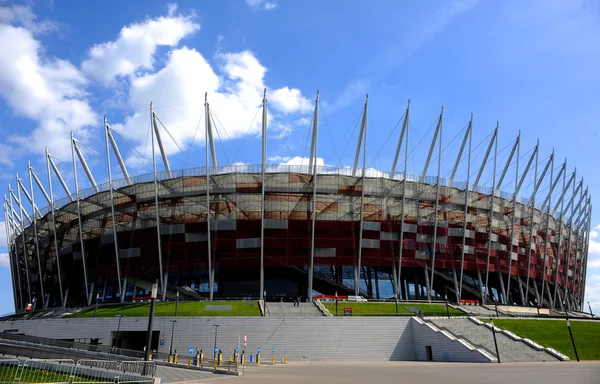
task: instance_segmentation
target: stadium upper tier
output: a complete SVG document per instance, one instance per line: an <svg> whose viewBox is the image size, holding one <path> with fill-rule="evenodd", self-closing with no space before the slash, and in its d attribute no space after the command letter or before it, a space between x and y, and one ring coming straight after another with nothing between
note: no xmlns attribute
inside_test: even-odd
<svg viewBox="0 0 600 384"><path fill-rule="evenodd" d="M153 281L158 279L162 298L173 298L178 293L197 299L219 297L312 298L314 293L362 295L372 298L433 299L448 295L452 301L475 300L576 309L582 309L591 218L591 197L575 172L568 174L566 161L555 168L554 154L538 162L539 144L523 155L525 166L519 169L521 143L520 134L509 146L502 164L498 163L498 127L493 131L480 167L471 175L472 118L467 127L449 179L441 178L443 109L437 121L422 175L408 174L409 107L405 113L395 156L389 173L366 167L367 102L364 109L353 167L317 166L318 96L315 104L309 160L303 165L267 165L267 96L262 105L262 164L217 166L208 102L205 106L205 167L172 171L162 144L156 115L151 107L152 150L159 147L165 171L158 171L153 153L153 173L130 177L108 125L105 120L108 183L97 185L75 138L71 138L75 193L71 193L50 155L46 154L49 194L30 165L28 189L17 176L16 192L10 189L4 206L15 307L23 311L29 302L41 306L90 305L94 297L102 301L128 301L145 296ZM93 188L80 189L77 177L77 158ZM110 145L125 178L112 179ZM52 174L59 181L67 197L53 201ZM36 209L34 183L50 206ZM466 181L455 181L456 171L466 159ZM429 166L437 145L437 175L432 177ZM491 186L482 186L481 176L491 166ZM404 154L404 171L396 172L400 152ZM33 214L27 215L23 199L28 199ZM502 192L502 186L512 183L513 192ZM534 179L524 188L525 178Z"/></svg>
<svg viewBox="0 0 600 384"><path fill-rule="evenodd" d="M392 180L386 172L367 170L363 185L361 169L353 177L351 168L318 167L316 188L316 224L314 258L315 266L356 266L358 243L362 242L361 267L397 268L401 234L403 243L402 267L431 268L435 224L437 229L435 238L436 252L434 268L438 270L459 270L463 259L463 273L508 274L510 247L512 241L511 277L516 279L541 281L543 275L549 284L565 285L565 254L556 274L556 253L559 230L563 239L572 243L568 284L575 291L580 290L584 240L577 231L569 231L570 218L565 216L561 225L559 212L543 213L538 203L533 211L528 198L519 198L513 213L512 193L496 193L491 238L489 232L490 188L480 186L468 192L467 211L465 183L440 180L439 197L436 192L437 178L407 175L407 186L403 188L404 174L396 174ZM217 269L255 268L260 266L261 166L219 166L218 173L210 176L210 207L213 259ZM266 172L264 218L264 267L284 266L301 267L309 266L311 253L312 177L307 166L269 166ZM158 191L164 270L172 273L207 268L206 182L205 167L171 172L171 179L164 172L159 174ZM153 173L131 178L131 186L123 179L113 181L121 274L151 281L158 273L155 230L156 218ZM80 191L80 205L86 253L88 279L94 281L116 277L111 215L111 199L108 184ZM81 259L77 209L77 201L57 201L55 219L62 265ZM36 218L37 235L45 265L55 259L52 238L52 216L50 207L39 211L44 216ZM35 234L33 224L25 227L25 243L33 243ZM548 264L543 263L544 246L547 241ZM510 232L514 213L518 219L514 231ZM436 195L438 203L438 219L435 223ZM35 263L35 255L31 253L30 264ZM362 198L362 240L360 234ZM490 237L489 264L488 269L488 241ZM405 222L401 231L402 214Z"/></svg>

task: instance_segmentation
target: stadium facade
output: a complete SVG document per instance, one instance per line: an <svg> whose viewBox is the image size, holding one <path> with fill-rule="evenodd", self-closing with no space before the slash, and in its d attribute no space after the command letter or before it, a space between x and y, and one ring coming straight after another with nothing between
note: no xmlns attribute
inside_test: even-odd
<svg viewBox="0 0 600 384"><path fill-rule="evenodd" d="M191 299L239 298L311 298L314 293L364 296L377 299L438 299L447 295L451 301L472 300L582 310L591 219L591 196L575 172L568 174L566 161L555 165L554 154L539 162L539 142L520 166L521 135L512 142L506 163L498 163L498 126L491 135L481 164L471 164L472 118L468 125L449 179L441 178L443 110L440 114L422 174L407 174L410 104L406 109L391 173L365 168L368 98L365 103L353 167L337 168L317 166L318 120L318 95L313 118L310 161L304 167L266 164L267 102L265 94L262 118L262 165L217 166L210 107L205 103L206 167L171 171L155 114L151 107L152 139L160 150L165 171L157 171L153 152L154 173L130 177L119 152L110 126L105 122L108 183L97 185L75 138L71 140L75 187L72 194L48 151L46 157L48 178L45 186L31 165L28 170L29 186L18 177L15 189L9 189L4 206L15 308L22 312L30 303L38 308L90 305L97 297L100 302L136 301L158 279L163 297L173 298L177 293ZM79 190L76 163L80 163L93 188ZM117 158L124 178L112 179L110 157ZM531 196L521 197L519 193L527 176L534 179ZM51 174L60 184L67 197L55 200ZM466 163L468 180L454 181L457 169ZM490 187L478 184L485 168L493 175ZM512 192L501 192L504 180L512 176L515 180ZM43 196L49 207L37 209L35 195ZM404 171L395 171L399 157L404 157ZM386 281L393 289L392 295L379 289Z"/></svg>

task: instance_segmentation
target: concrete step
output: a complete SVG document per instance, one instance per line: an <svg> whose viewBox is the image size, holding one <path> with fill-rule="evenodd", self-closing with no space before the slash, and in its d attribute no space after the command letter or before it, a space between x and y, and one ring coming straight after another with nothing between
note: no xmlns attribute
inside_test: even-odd
<svg viewBox="0 0 600 384"><path fill-rule="evenodd" d="M467 340L473 344L482 346L496 357L494 341L492 332L488 328L476 324L470 320L462 318L444 319L429 319L436 326L447 330L454 334ZM504 334L496 332L496 337L501 361L506 362L520 362L543 361L558 361L555 357L544 351L539 351L528 345L522 342L514 340Z"/></svg>

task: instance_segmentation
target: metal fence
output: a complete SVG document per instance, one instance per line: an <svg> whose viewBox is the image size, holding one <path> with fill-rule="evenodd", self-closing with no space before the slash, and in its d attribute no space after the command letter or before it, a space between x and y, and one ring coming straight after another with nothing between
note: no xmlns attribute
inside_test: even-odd
<svg viewBox="0 0 600 384"><path fill-rule="evenodd" d="M0 332L0 339L23 342L27 343L64 348L83 351L104 353L133 358L144 358L144 352L140 351L114 348L106 345L97 345L85 343L80 343L72 341L61 340L20 334L13 334L6 332Z"/></svg>
<svg viewBox="0 0 600 384"><path fill-rule="evenodd" d="M77 363L68 359L49 359L45 360L35 359L22 361L18 359L0 359L0 384L27 383L80 384L91 384L112 383L149 384L154 382L154 375L156 371L156 366L154 362L124 362L101 360L81 360Z"/></svg>

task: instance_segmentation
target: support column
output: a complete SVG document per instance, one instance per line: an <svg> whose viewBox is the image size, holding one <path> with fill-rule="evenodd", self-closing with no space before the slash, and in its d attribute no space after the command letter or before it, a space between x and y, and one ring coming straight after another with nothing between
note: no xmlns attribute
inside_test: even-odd
<svg viewBox="0 0 600 384"><path fill-rule="evenodd" d="M128 276L126 275L123 279L120 300L122 304L125 300L126 295L127 291L127 284Z"/></svg>
<svg viewBox="0 0 600 384"><path fill-rule="evenodd" d="M368 110L368 94L366 98L363 115L361 129L361 133L364 133L363 143L363 161L361 183L361 193L359 233L358 255L357 266L357 271L355 277L355 294L356 296L360 295L360 270L361 266L363 238L364 216L364 206L365 186L367 146L367 132ZM360 147L360 141L359 143L359 149Z"/></svg>
<svg viewBox="0 0 600 384"><path fill-rule="evenodd" d="M316 230L316 217L317 213L316 208L317 184L317 161L318 157L317 153L318 145L318 121L319 91L317 91L314 114L313 117L313 127L311 147L311 154L309 166L309 172L312 172L313 176L312 184L313 188L312 199L312 209L311 232L311 249L310 262L308 274L308 298L311 303L313 300L313 291L315 244Z"/></svg>
<svg viewBox="0 0 600 384"><path fill-rule="evenodd" d="M477 276L480 288L480 293L482 301L482 304L485 304L484 289L481 273L478 266L477 271ZM488 293L489 295L490 291L489 288L486 286Z"/></svg>
<svg viewBox="0 0 600 384"><path fill-rule="evenodd" d="M465 140L468 134L469 141L467 165L467 177L465 191L465 206L464 213L463 232L461 252L460 271L460 285L458 289L458 298L457 303L460 303L460 299L462 298L462 291L464 276L464 265L466 242L467 229L468 217L469 201L470 179L471 162L472 140L472 128L473 116L471 113L471 118L465 136ZM462 149L465 143L463 139L463 145L460 152L453 172L455 172L460 162L460 158L462 154ZM451 179L453 179L452 175Z"/></svg>
<svg viewBox="0 0 600 384"><path fill-rule="evenodd" d="M460 303L460 299L459 290L456 272L456 268L453 268L453 281L454 285L455 297L457 303Z"/></svg>
<svg viewBox="0 0 600 384"><path fill-rule="evenodd" d="M486 284L487 292L488 296L491 296L490 291L489 278L489 274L491 254L491 249L493 230L493 219L494 205L496 182L497 151L498 131L498 123L493 140L495 149L494 151L493 172L493 181L489 214L489 221L488 244L487 254L486 275Z"/></svg>
<svg viewBox="0 0 600 384"><path fill-rule="evenodd" d="M45 310L47 307L45 291L44 292L43 277L44 273L43 272L41 259L39 249L39 244L37 226L36 211L35 200L33 190L33 183L31 173L31 165L28 161L28 168L30 188L32 209L32 212L34 235L35 250L36 254L38 267L38 276L40 283L41 294L43 309ZM20 187L23 187L22 183ZM25 188L23 192L26 192ZM41 214L40 217L41 220Z"/></svg>
<svg viewBox="0 0 600 384"><path fill-rule="evenodd" d="M76 192L76 201L78 221L81 250L84 279L86 297L88 307L91 303L91 295L89 291L85 252L84 239L82 224L81 212L78 181L75 157L75 140L73 136L73 132L71 130L71 142L72 156L74 175L75 184Z"/></svg>
<svg viewBox="0 0 600 384"><path fill-rule="evenodd" d="M551 204L552 193L554 185L553 182L554 181L553 174L553 164L551 168L550 178L550 182L551 188L547 198L548 204L546 215L546 233L544 243L543 263L542 282L541 292L542 294L542 301L538 304L543 306L543 300L544 290L546 279L547 255L548 254L547 250L549 238L549 233L550 229L549 227L549 223ZM562 168L566 171L566 161ZM557 260L561 259L559 254ZM549 303L551 297L549 295ZM558 263L557 265L557 271L558 269Z"/></svg>
<svg viewBox="0 0 600 384"><path fill-rule="evenodd" d="M501 273L502 272L498 269L497 271L500 284L501 291L503 299L503 302L506 304L510 304L509 299L506 292L503 280Z"/></svg>
<svg viewBox="0 0 600 384"><path fill-rule="evenodd" d="M262 160L261 197L261 231L260 254L260 291L259 295L261 300L266 299L264 296L264 230L265 202L266 167L267 155L267 110L266 87L264 90L262 112L263 112L262 119Z"/></svg>
<svg viewBox="0 0 600 384"><path fill-rule="evenodd" d="M106 115L104 118L105 132L107 165L110 196L111 206L111 215L114 247L116 267L118 283L119 292L122 297L121 286L120 258L119 252L117 231L114 198L111 164L110 160L109 143L109 132L110 128L107 122ZM127 179L128 179L128 175L125 175Z"/></svg>
<svg viewBox="0 0 600 384"><path fill-rule="evenodd" d="M155 134L159 145L167 173L169 178L171 178L171 173L166 155L162 147L162 143L160 139L159 132L156 120L156 116L153 109L153 103L150 104L151 122L153 130L151 145L152 145L153 172L155 207L155 214L157 237L157 248L159 259L159 271L160 285L161 291L164 286L163 275L162 248L162 243L160 227L161 222L160 217L160 208L158 194L158 179L156 163L155 148Z"/></svg>
<svg viewBox="0 0 600 384"><path fill-rule="evenodd" d="M425 281L425 285L427 288L427 290L426 295L429 301L431 301L431 292L430 288L431 286L430 284L428 270L426 265L424 268ZM425 294L424 295L425 297Z"/></svg>
<svg viewBox="0 0 600 384"><path fill-rule="evenodd" d="M519 133L516 144L516 152L515 175L515 186L513 196L513 211L511 223L510 239L509 252L509 262L507 274L507 290L510 296L511 291L510 289L512 277L512 266L514 241L516 220L517 206L517 195L519 191L518 181L519 177L520 144L520 130ZM517 241L517 263L518 261L518 251L519 247ZM517 276L519 273L519 268L517 268ZM521 292L521 298L522 296L522 290Z"/></svg>
<svg viewBox="0 0 600 384"><path fill-rule="evenodd" d="M433 289L433 284L435 273L435 260L437 244L438 215L439 203L439 199L441 183L441 169L442 147L442 140L443 134L442 125L444 108L442 107L438 123L437 131L439 131L438 156L437 178L436 187L436 195L434 213L434 220L432 252L431 272L431 276L428 287L428 300L431 301L431 293Z"/></svg>
<svg viewBox="0 0 600 384"><path fill-rule="evenodd" d="M395 170L396 161L404 136L406 136L405 140L405 148L404 165L401 208L401 221L399 233L399 253L398 260L397 285L398 286L401 281L402 275L402 268L403 246L404 234L405 212L407 182L408 145L409 139L409 124L408 124L410 116L410 99L405 113L405 117L397 151L392 169L392 173L390 178L393 178L393 173ZM400 290L395 293L398 294Z"/></svg>
<svg viewBox="0 0 600 384"><path fill-rule="evenodd" d="M61 302L65 306L66 302L63 288L62 284L62 280L60 258L60 252L57 234L56 231L56 226L55 207L53 195L53 191L51 178L50 165L50 156L48 152L48 147L45 148L46 158L46 162L48 181L49 190L50 196L49 195L52 217L52 224L53 236L55 247L56 258L58 273L59 288L60 292Z"/></svg>
<svg viewBox="0 0 600 384"><path fill-rule="evenodd" d="M521 300L522 305L527 305L527 302L524 294L522 281L519 274L517 272L517 281L519 289Z"/></svg>
<svg viewBox="0 0 600 384"><path fill-rule="evenodd" d="M210 215L211 211L210 206L210 189L211 183L210 174L209 157L208 153L210 144L211 151L214 151L214 143L209 143L209 140L212 141L212 132L210 111L209 104L207 100L207 93L205 93L205 153L206 175L206 191L207 235L207 246L209 289L209 300L212 301L214 293L214 269L212 261L211 217ZM216 172L216 155L212 152L213 162ZM261 244L261 253L262 251L262 242ZM263 201L264 199L264 192L263 194ZM261 217L261 224L262 222L262 215ZM261 225L261 232L262 230L262 223ZM261 243L262 241L262 234L261 236ZM261 296L262 294L262 288L261 290Z"/></svg>
<svg viewBox="0 0 600 384"><path fill-rule="evenodd" d="M21 203L20 190L19 186L17 184L18 199L14 196L9 184L9 189L11 196L11 207L12 205L12 198L15 197L17 205L18 205L21 224L21 233L23 249L23 254L27 280L28 292L29 303L32 303L33 296L32 298L31 284L30 271L28 265L28 255L25 237L25 228L24 223L23 208ZM15 247L16 253L18 259L18 249L19 248Z"/></svg>

